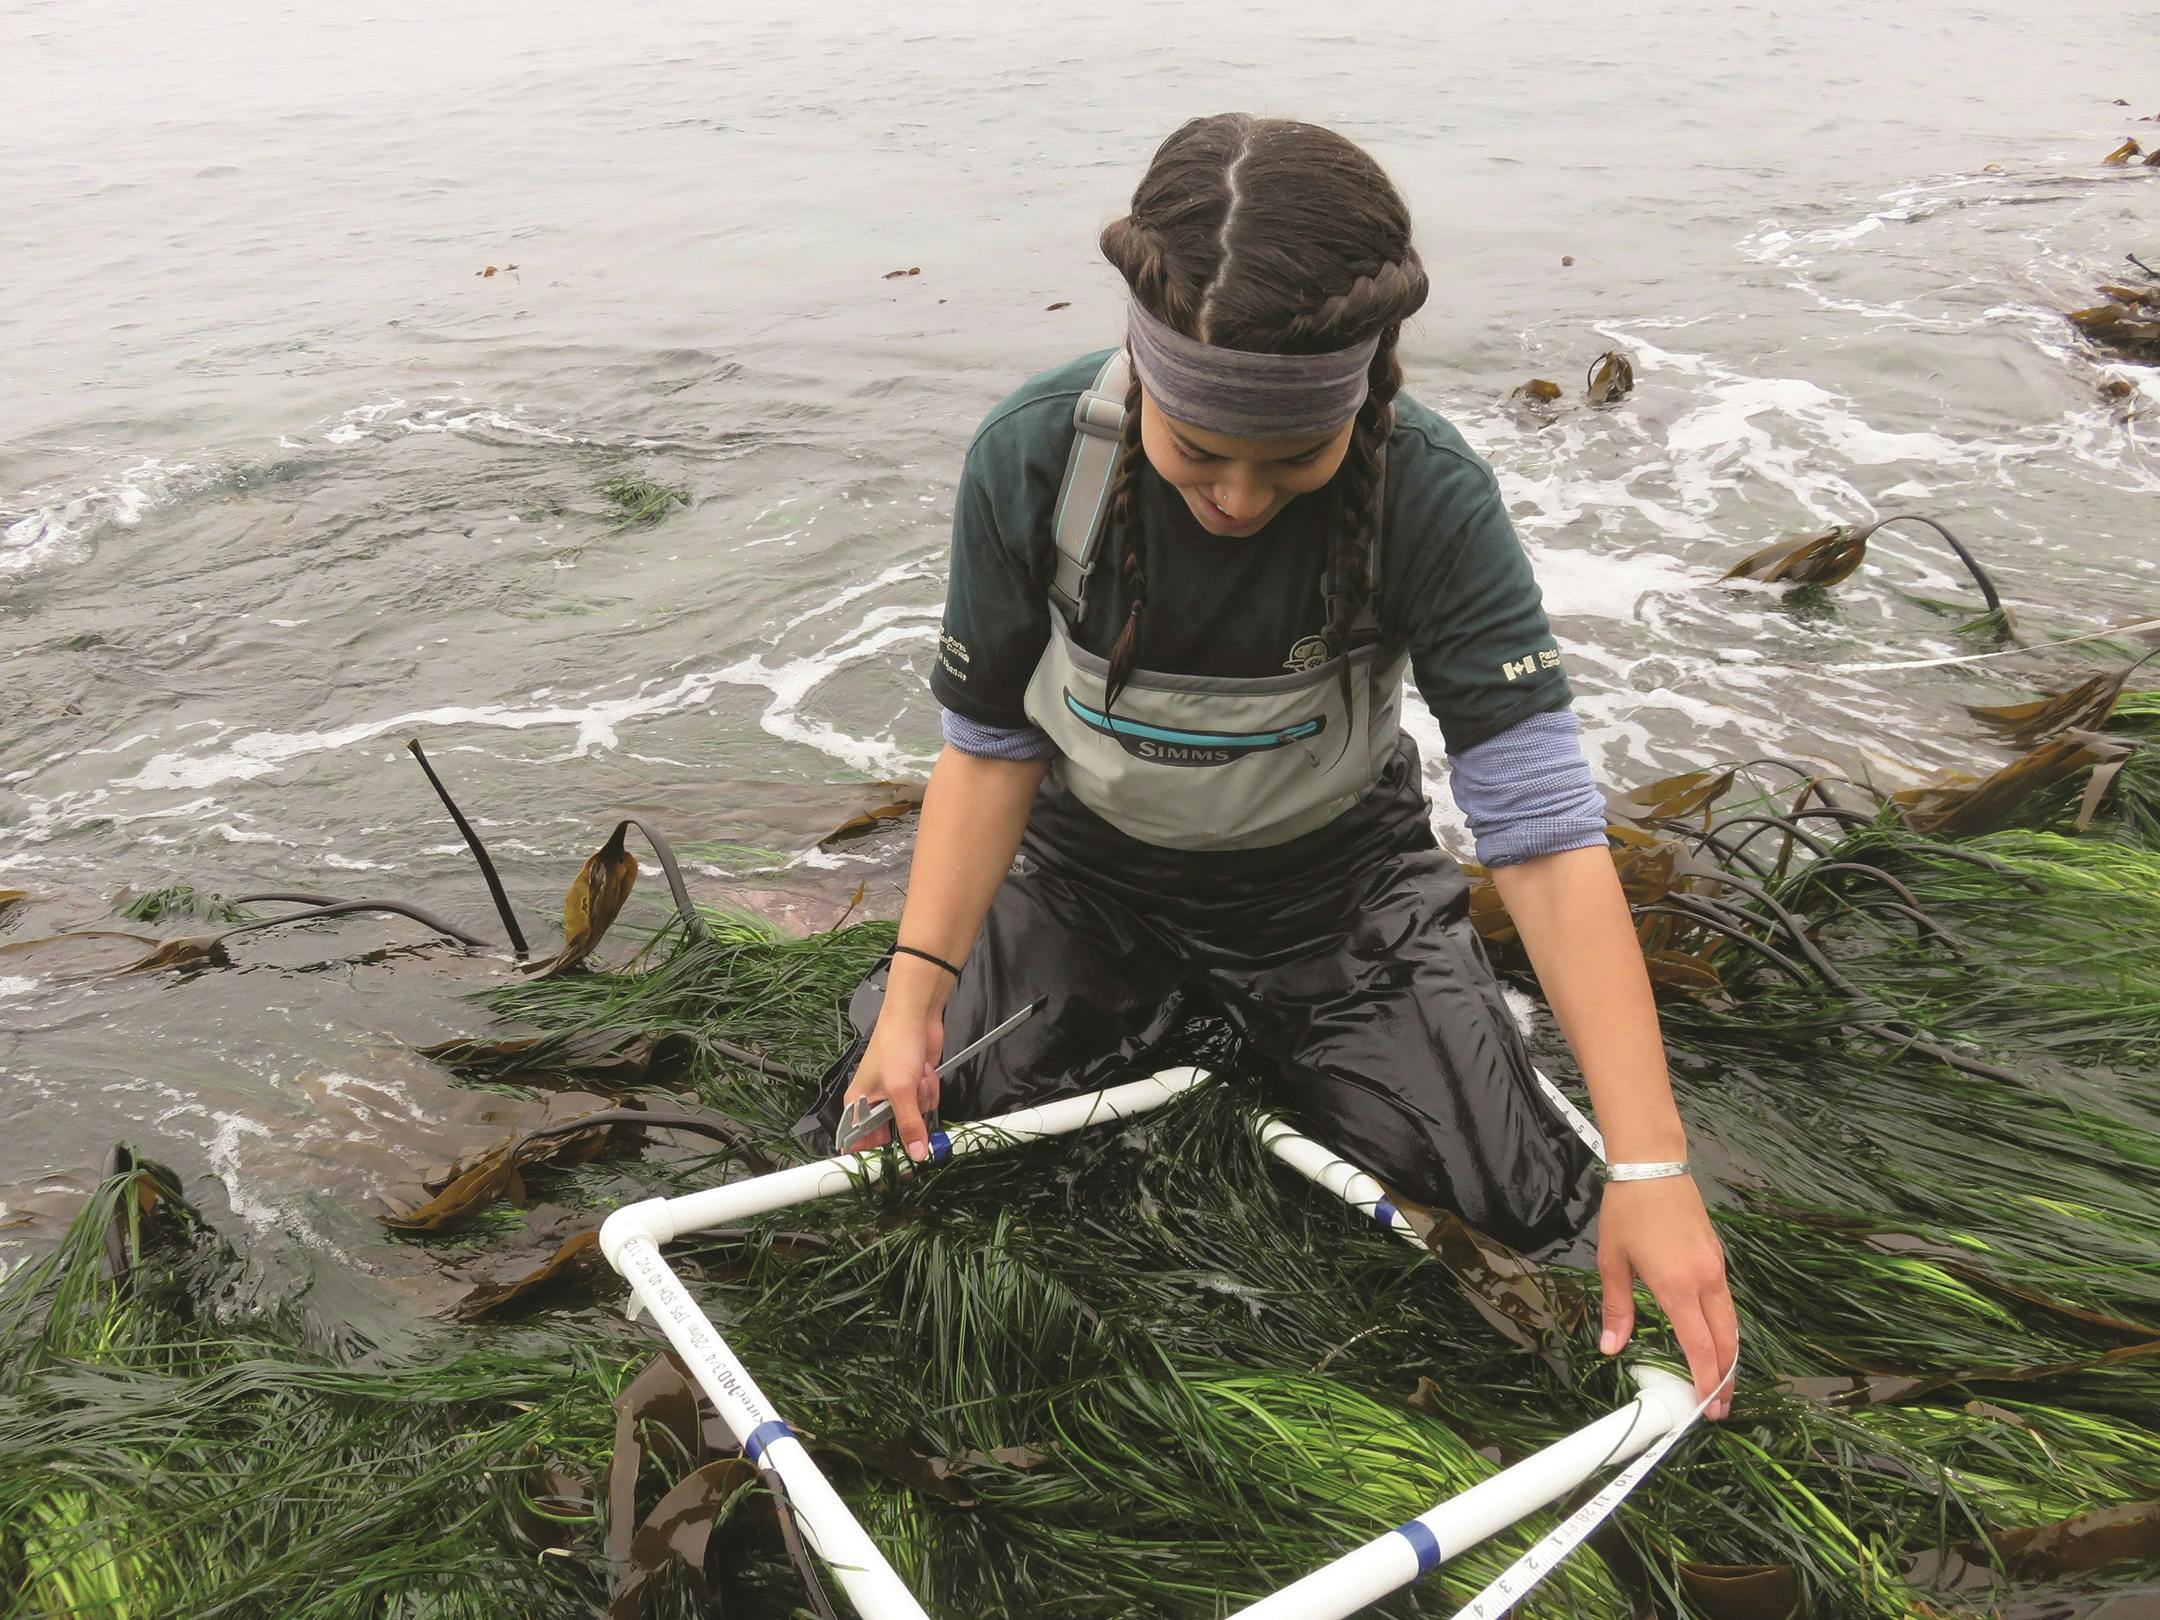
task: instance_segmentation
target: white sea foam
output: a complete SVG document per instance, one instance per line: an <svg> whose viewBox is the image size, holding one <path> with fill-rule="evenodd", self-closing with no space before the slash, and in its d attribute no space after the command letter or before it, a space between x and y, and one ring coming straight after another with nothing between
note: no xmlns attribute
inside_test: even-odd
<svg viewBox="0 0 2160 1620"><path fill-rule="evenodd" d="M837 640L809 655L770 661L758 654L717 670L643 681L627 696L537 705L447 705L308 731L258 730L231 737L221 730L204 748L157 753L110 788L119 791L197 791L271 775L295 760L359 745L388 734L461 726L509 730L568 729L574 734L563 760L621 748L621 729L630 723L677 713L708 703L717 686L765 687L773 696L759 720L767 734L818 750L868 773L890 773L924 768L928 759L904 750L890 737L863 739L804 714L804 701L825 679L850 664L934 639L934 604L886 604L872 610ZM105 795L68 796L92 804ZM61 806L47 806L49 819Z"/></svg>
<svg viewBox="0 0 2160 1620"><path fill-rule="evenodd" d="M414 1100L407 1088L398 1082L379 1078L366 1078L335 1070L321 1073L316 1078L325 1095L336 1099L348 1108L353 1118L363 1123L372 1123L378 1116L391 1115L429 1124L440 1124L442 1116L429 1113Z"/></svg>
<svg viewBox="0 0 2160 1620"><path fill-rule="evenodd" d="M632 718L669 712L708 699L713 677L691 675L657 691L648 685L629 698L596 701L580 706L445 705L322 730L290 732L253 731L203 753L171 752L154 755L132 776L112 783L115 788L141 790L192 790L267 776L295 759L351 747L389 733L424 727L475 726L511 730L570 727L577 733L567 758L618 746L617 726Z"/></svg>
<svg viewBox="0 0 2160 1620"><path fill-rule="evenodd" d="M320 1122L302 1122L273 1130L269 1124L245 1114L210 1107L190 1096L180 1097L169 1088L159 1087L161 1094L179 1099L155 1115L150 1123L175 1135L194 1134L212 1171L223 1185L231 1208L254 1235L297 1239L311 1247L329 1249L331 1243L310 1223L299 1204L278 1202L268 1197L247 1173L245 1162L254 1143L274 1143L277 1150L288 1150L330 1134ZM203 1122L192 1133L183 1121Z"/></svg>
<svg viewBox="0 0 2160 1620"><path fill-rule="evenodd" d="M330 419L319 435L323 442L342 447L377 439L436 434L498 434L565 444L591 442L560 427L527 419L524 406L513 404L505 410L465 397L453 405L437 405L411 410L403 398L390 398L353 407ZM439 401L451 396L432 396Z"/></svg>
<svg viewBox="0 0 2160 1620"><path fill-rule="evenodd" d="M889 589L901 583L913 580L937 581L930 557L924 556L892 565L871 579L842 590L830 598L806 609L787 621L784 630L791 631L814 619L825 616L854 601Z"/></svg>
<svg viewBox="0 0 2160 1620"><path fill-rule="evenodd" d="M1720 511L1722 496L1753 478L1783 489L1812 517L1827 523L1874 512L1873 500L1854 480L1860 469L1922 466L1946 469L1993 468L2000 481L2008 482L2005 463L2032 454L2031 445L1955 439L1932 431L1895 432L1874 426L1840 395L1803 378L1750 376L1705 357L1668 351L1643 339L1632 323L1598 326L1600 334L1631 348L1644 372L1675 373L1695 378L1697 403L1665 429L1665 447L1679 507L1706 522Z"/></svg>
<svg viewBox="0 0 2160 1620"><path fill-rule="evenodd" d="M79 562L101 530L136 526L153 506L202 486L212 475L204 463L144 455L84 488L69 490L50 484L27 488L0 509L0 575L23 572L50 563ZM457 407L428 408L393 417L408 406L401 397L358 405L315 425L313 440L342 449L381 437L431 433L508 436L563 444L590 443L565 428L528 419L521 404L498 409L467 398ZM308 442L280 432L270 441L281 451L306 450Z"/></svg>
<svg viewBox="0 0 2160 1620"><path fill-rule="evenodd" d="M1616 554L1575 547L1546 546L1524 536L1550 617L1590 617L1621 621L1644 619L1646 599L1662 594L1699 593L1705 584L1700 573L1674 559L1651 552Z"/></svg>
<svg viewBox="0 0 2160 1620"><path fill-rule="evenodd" d="M1818 254L1839 252L1863 242L1894 225L1917 223L1960 205L1959 192L2000 188L2004 182L2000 175L1979 174L1908 183L1878 195L1876 201L1882 205L1846 222L1796 230L1777 219L1766 220L1738 244L1738 251L1750 261L1788 267L1812 266Z"/></svg>
<svg viewBox="0 0 2160 1620"><path fill-rule="evenodd" d="M200 471L196 463L185 461L166 462L155 456L145 456L85 489L67 494L50 485L23 490L16 501L27 508L0 529L0 574L25 572L44 563L77 561L91 540L105 527L132 527L139 523L145 511Z"/></svg>

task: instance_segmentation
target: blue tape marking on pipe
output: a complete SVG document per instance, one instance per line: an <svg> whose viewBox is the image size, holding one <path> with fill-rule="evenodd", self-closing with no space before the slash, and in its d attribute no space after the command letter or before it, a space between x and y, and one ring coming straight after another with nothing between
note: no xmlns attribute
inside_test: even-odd
<svg viewBox="0 0 2160 1620"><path fill-rule="evenodd" d="M763 1451L772 1443L783 1438L792 1438L792 1430L784 1420L774 1419L759 1425L745 1440L743 1446L744 1453L753 1464L759 1464Z"/></svg>
<svg viewBox="0 0 2160 1620"><path fill-rule="evenodd" d="M936 1131L929 1134L928 1141L930 1160L935 1163L941 1163L949 1158L951 1151L951 1141L948 1132Z"/></svg>
<svg viewBox="0 0 2160 1620"><path fill-rule="evenodd" d="M1431 1530L1418 1520L1412 1520L1396 1528L1395 1533L1407 1540L1415 1550L1420 1576L1428 1573L1442 1561L1440 1547Z"/></svg>
<svg viewBox="0 0 2160 1620"><path fill-rule="evenodd" d="M1391 1200L1383 1196L1376 1204L1373 1211L1374 1220L1384 1229L1392 1229L1397 1216L1397 1211Z"/></svg>

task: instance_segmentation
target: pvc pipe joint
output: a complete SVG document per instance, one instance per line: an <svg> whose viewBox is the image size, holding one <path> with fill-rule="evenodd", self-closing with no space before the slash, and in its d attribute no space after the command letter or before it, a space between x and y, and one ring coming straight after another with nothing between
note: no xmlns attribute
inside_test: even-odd
<svg viewBox="0 0 2160 1620"><path fill-rule="evenodd" d="M625 1245L634 1238L643 1237L659 1248L677 1236L677 1229L669 1213L670 1199L656 1197L620 1207L605 1218L599 1232L598 1245L608 1264L619 1273L623 1272L622 1252Z"/></svg>

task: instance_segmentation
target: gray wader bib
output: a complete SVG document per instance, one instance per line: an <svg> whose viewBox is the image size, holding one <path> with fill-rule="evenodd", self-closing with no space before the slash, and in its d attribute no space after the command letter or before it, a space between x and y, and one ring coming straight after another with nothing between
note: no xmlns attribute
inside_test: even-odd
<svg viewBox="0 0 2160 1620"><path fill-rule="evenodd" d="M1108 664L1074 639L1107 524L1108 493L1121 443L1128 362L1120 351L1076 404L1074 441L1056 511L1056 564L1051 587L1051 637L1024 695L1025 713L1058 747L1050 771L1079 801L1130 836L1171 849L1243 850L1279 844L1333 822L1369 793L1396 747L1407 650L1380 640L1377 615L1378 546L1370 558L1366 607L1352 631L1350 651L1308 670L1261 678L1224 678L1135 670L1112 711L1107 701Z"/></svg>
<svg viewBox="0 0 2160 1620"><path fill-rule="evenodd" d="M1342 702L1343 666L1248 681L1140 672L1106 713L1104 662L1072 641L1099 539L1125 390L1120 356L1081 400L1060 513L1051 643L1029 684L1026 710L1064 751L1037 795L1014 867L998 890L943 1017L949 1053L1037 998L1039 1013L945 1082L940 1103L946 1121L982 1118L1194 1061L1245 1087L1404 1198L1449 1209L1518 1248L1543 1249L1579 1232L1595 1200L1589 1154L1544 1099L1469 914L1467 881L1433 837L1415 746L1398 729L1403 655L1379 645L1375 622L1348 656L1350 704ZM857 1040L827 1074L798 1134L825 1150L883 1000L883 965L858 986L848 1009Z"/></svg>

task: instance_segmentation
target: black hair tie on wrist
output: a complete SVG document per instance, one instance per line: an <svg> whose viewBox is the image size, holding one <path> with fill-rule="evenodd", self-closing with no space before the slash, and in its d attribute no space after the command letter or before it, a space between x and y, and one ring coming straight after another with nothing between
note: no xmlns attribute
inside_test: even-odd
<svg viewBox="0 0 2160 1620"><path fill-rule="evenodd" d="M944 970L956 979L960 977L962 970L939 956L922 950L896 943L892 948L893 953L908 955L928 962Z"/></svg>

